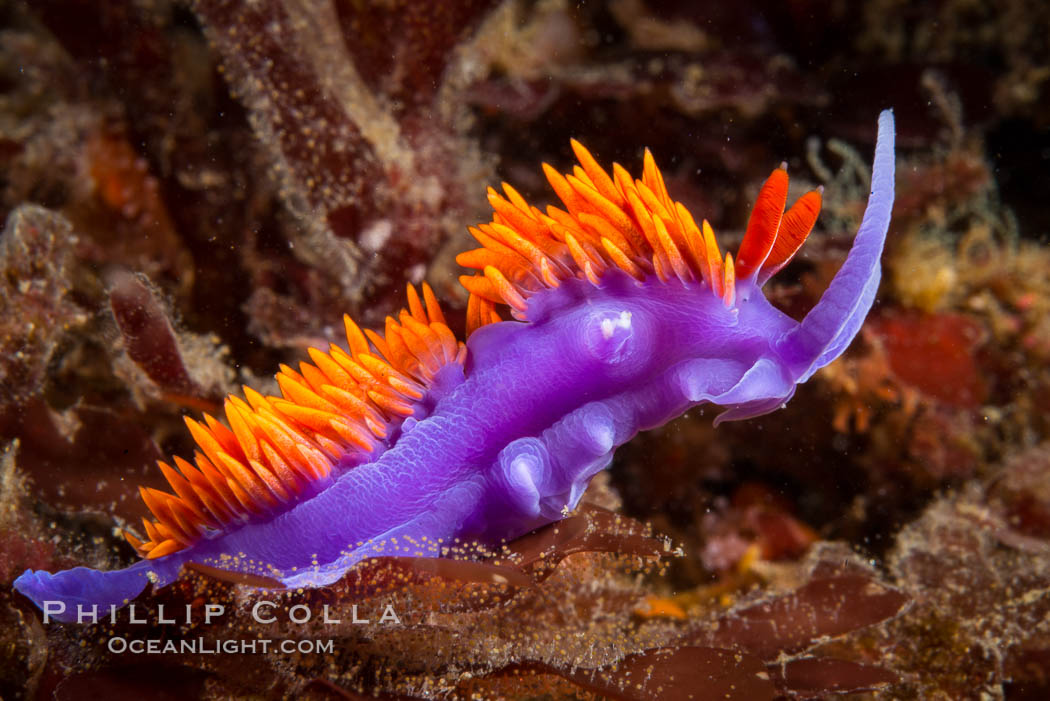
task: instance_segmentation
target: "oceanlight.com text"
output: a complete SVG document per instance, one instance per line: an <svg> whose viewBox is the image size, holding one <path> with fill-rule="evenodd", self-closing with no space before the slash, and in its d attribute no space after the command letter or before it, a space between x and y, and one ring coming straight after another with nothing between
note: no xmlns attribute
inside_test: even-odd
<svg viewBox="0 0 1050 701"><path fill-rule="evenodd" d="M111 654L265 654L269 653L332 654L334 650L334 640L286 639L279 640L265 639L242 640L238 639L208 639L200 638L179 640L139 639L127 639L123 637L112 637L106 646Z"/></svg>

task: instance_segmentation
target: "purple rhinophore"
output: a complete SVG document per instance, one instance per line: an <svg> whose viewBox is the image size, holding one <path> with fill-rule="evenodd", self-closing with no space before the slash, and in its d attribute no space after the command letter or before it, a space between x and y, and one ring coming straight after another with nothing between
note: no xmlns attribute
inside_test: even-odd
<svg viewBox="0 0 1050 701"><path fill-rule="evenodd" d="M576 279L530 297L525 320L486 325L470 336L466 366L451 365L442 370L427 401L430 413L407 423L396 443L374 461L345 471L328 488L268 521L247 524L167 556L108 573L81 567L53 574L28 570L15 581L15 588L59 620L76 620L77 605L122 606L142 592L149 580L160 587L173 581L186 561L269 576L289 587L321 586L337 581L353 564L376 554L437 555L455 539L499 543L561 518L575 508L591 477L609 464L615 450L640 431L659 426L700 404L712 403L725 409L715 421L743 419L776 410L791 398L797 385L845 351L871 307L880 277L880 261L894 196L894 124L891 111L880 114L871 193L865 215L848 258L815 308L799 324L772 306L752 279L738 281L736 303L730 308L705 285L653 279L640 283L613 268L598 285Z"/></svg>

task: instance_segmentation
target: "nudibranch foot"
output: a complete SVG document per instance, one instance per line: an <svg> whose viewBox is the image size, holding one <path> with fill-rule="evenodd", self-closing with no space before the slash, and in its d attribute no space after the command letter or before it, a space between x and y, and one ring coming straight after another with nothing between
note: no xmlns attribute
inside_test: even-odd
<svg viewBox="0 0 1050 701"><path fill-rule="evenodd" d="M715 422L758 416L784 406L799 384L840 354L856 334L874 300L894 193L894 129L891 111L880 116L870 196L854 245L828 289L801 323L769 304L761 287L796 254L816 221L822 192L809 192L787 209L787 169L776 168L763 186L737 257L721 253L712 226L672 199L651 154L646 151L640 180L618 165L605 172L582 144L571 142L581 166L564 176L545 164L543 170L564 207L532 207L510 185L489 192L493 221L470 229L481 247L458 256L459 263L478 272L461 280L469 292L466 343L451 332L429 287L408 290L408 306L378 334L345 319L347 346L310 351L310 362L277 374L282 396L265 397L249 389L225 402L226 423L208 416L186 422L199 448L193 458L159 466L174 491L141 490L154 518L143 522L146 540L127 538L146 559L122 571L104 572L80 568L54 574L26 571L14 586L41 607L60 601L74 621L75 604L123 605L147 585L167 585L190 563L263 576L286 587L322 586L340 579L351 566L372 555L439 556L456 538L496 544L558 519L575 509L593 475L608 465L618 445L699 405L714 404L723 410Z"/></svg>

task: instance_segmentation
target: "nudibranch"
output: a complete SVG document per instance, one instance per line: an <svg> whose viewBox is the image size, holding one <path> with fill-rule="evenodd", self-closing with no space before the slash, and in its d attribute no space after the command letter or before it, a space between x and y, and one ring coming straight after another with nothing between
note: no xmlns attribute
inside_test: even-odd
<svg viewBox="0 0 1050 701"><path fill-rule="evenodd" d="M894 124L891 111L880 114L869 202L848 256L821 299L800 323L774 308L762 294L762 285L791 259L808 235L821 207L820 191L806 193L785 212L788 178L784 165L774 170L760 191L736 259L721 253L709 222L698 224L682 204L671 199L651 154L645 153L642 177L634 180L619 164L607 173L580 143L571 142L580 164L570 175L542 166L564 208L530 206L510 185L489 192L493 221L470 230L482 247L460 254L458 263L479 272L461 279L469 294L466 343L455 339L429 286L408 289L408 307L378 335L345 319L348 346L313 351L298 370L284 366L277 376L282 398L249 390L225 402L226 421L186 419L198 449L191 460L159 464L173 491L140 490L153 518L143 522L145 541L126 535L144 559L125 569L105 572L82 567L60 572L25 571L14 587L59 620L75 620L78 606L121 607L148 585L168 585L188 562L267 576L290 588L331 584L362 559L381 554L439 555L455 539L495 544L562 518L576 507L591 477L610 463L614 450L637 433L663 424L699 404L711 403L724 409L715 422L753 417L780 408L814 372L840 355L855 336L874 299L894 194ZM504 305L514 319L502 320Z"/></svg>

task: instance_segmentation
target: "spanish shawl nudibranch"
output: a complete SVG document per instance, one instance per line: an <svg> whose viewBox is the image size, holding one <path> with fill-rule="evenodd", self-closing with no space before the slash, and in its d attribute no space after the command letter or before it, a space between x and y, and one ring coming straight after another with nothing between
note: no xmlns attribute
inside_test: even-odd
<svg viewBox="0 0 1050 701"><path fill-rule="evenodd" d="M705 402L726 408L715 422L757 416L783 406L800 383L841 354L854 337L874 300L894 193L894 122L890 110L879 117L870 199L849 256L818 303L800 323L774 308L761 293L761 286L793 257L815 223L821 203L820 191L807 193L785 212L788 176L783 166L774 171L760 192L736 260L720 253L709 223L698 226L683 205L670 199L659 169L646 151L642 179L634 180L618 164L607 174L578 142L571 144L581 164L568 176L542 166L565 209L532 207L508 184L504 196L489 190L494 221L470 230L482 247L459 255L458 263L481 272L461 280L470 293L465 345L451 333L429 287L408 290L408 309L387 320L384 337L345 319L349 349L310 350L311 361L277 374L283 397L265 397L247 388L244 400L231 396L225 403L226 425L209 416L186 422L199 448L192 463L180 458L159 465L174 491L140 490L155 519L143 521L148 541L126 537L145 559L123 570L101 571L80 567L54 574L27 570L13 585L37 604L66 605L58 620L74 620L77 604L121 607L151 582L160 587L173 581L187 562L270 576L290 588L331 584L362 559L379 554L436 555L455 538L497 543L559 519L575 508L592 476L610 463L614 450L642 430L656 427ZM516 321L503 321L495 309L505 303Z"/></svg>

